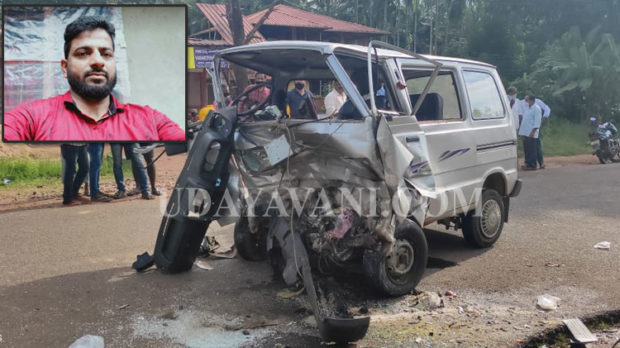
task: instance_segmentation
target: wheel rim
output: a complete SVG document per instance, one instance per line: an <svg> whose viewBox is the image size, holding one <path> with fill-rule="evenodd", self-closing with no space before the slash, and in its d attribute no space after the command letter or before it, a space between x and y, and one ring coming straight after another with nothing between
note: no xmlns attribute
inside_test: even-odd
<svg viewBox="0 0 620 348"><path fill-rule="evenodd" d="M414 257L415 255L413 247L407 240L397 240L390 254L386 258L387 273L391 279L396 280L404 276L412 269L414 262Z"/></svg>
<svg viewBox="0 0 620 348"><path fill-rule="evenodd" d="M502 216L501 207L497 201L493 200L489 200L484 203L482 208L481 223L481 231L484 236L489 239L494 238L499 231L501 224L502 220Z"/></svg>

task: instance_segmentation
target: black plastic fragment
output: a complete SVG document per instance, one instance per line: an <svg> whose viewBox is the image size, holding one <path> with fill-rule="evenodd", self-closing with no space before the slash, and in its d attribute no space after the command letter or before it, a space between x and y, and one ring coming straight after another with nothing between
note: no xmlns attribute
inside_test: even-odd
<svg viewBox="0 0 620 348"><path fill-rule="evenodd" d="M137 256L137 260L132 264L132 268L136 270L137 272L141 272L153 266L154 264L154 260L152 256L147 252L142 253L144 254L138 255Z"/></svg>

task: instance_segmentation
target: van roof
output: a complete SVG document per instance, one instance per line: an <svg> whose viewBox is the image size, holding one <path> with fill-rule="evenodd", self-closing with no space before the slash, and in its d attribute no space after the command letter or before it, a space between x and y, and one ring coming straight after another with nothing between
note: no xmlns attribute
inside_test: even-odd
<svg viewBox="0 0 620 348"><path fill-rule="evenodd" d="M283 40L284 41L271 41L229 48L219 52L218 55L224 55L257 50L286 49L317 50L324 54L332 54L336 51L345 50L357 55L366 55L368 48L367 46L327 42ZM478 61L460 58L440 56L428 55L420 54L424 57L444 62L455 62L482 66L496 68L494 65ZM388 49L378 48L377 51L378 55L383 58L416 58L400 52Z"/></svg>

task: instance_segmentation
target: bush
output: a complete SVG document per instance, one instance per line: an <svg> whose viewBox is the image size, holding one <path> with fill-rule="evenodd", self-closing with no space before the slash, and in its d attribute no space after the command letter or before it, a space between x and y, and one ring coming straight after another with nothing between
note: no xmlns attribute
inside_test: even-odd
<svg viewBox="0 0 620 348"><path fill-rule="evenodd" d="M61 168L61 163L60 158L57 160L44 160L27 157L7 157L5 158L0 158L0 179L5 178L17 182L24 182L42 179L56 179L60 180ZM112 157L108 155L104 157L100 174L102 176L109 176L113 175ZM123 160L123 171L126 178L131 174L131 165L129 161Z"/></svg>
<svg viewBox="0 0 620 348"><path fill-rule="evenodd" d="M592 150L588 138L588 134L590 130L589 125L574 123L564 119L556 117L552 114L551 118L544 121L541 130L542 135L541 139L544 156L569 156L583 154L589 154ZM523 156L522 143L520 139L518 147L519 156Z"/></svg>

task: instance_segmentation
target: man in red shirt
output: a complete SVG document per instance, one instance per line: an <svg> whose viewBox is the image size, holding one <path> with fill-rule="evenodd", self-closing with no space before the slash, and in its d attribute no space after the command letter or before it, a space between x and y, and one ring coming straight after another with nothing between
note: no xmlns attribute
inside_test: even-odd
<svg viewBox="0 0 620 348"><path fill-rule="evenodd" d="M119 103L111 93L116 83L116 65L114 57L114 40L115 30L112 24L99 18L85 16L77 19L66 27L64 35L64 51L65 59L61 59L61 69L70 86L70 90L63 95L24 103L7 112L4 117L4 140L9 141L185 141L185 132L177 124L162 113L147 106Z"/></svg>
<svg viewBox="0 0 620 348"><path fill-rule="evenodd" d="M256 73L255 78L255 83L250 85L245 88L242 94L254 88L254 90L248 94L246 99L240 101L238 105L238 111L243 112L255 107L255 105L263 103L270 95L270 88L266 85L256 88L257 86L266 83L266 75L261 73Z"/></svg>

